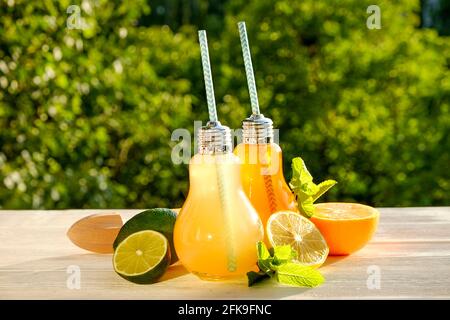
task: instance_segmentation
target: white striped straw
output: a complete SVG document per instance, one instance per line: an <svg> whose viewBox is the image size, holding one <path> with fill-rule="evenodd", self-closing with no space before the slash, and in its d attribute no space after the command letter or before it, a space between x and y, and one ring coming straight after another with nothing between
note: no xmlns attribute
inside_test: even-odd
<svg viewBox="0 0 450 320"><path fill-rule="evenodd" d="M259 104L258 99L256 85L255 80L250 51L245 22L242 21L238 23L239 32L242 50L247 80L250 98L252 110L252 113L258 115L260 114Z"/></svg>
<svg viewBox="0 0 450 320"><path fill-rule="evenodd" d="M212 122L218 122L215 99L214 94L214 90L212 76L210 62L208 47L206 32L205 30L198 31L200 47L201 53L202 65L204 77L207 101L209 116L209 120Z"/></svg>

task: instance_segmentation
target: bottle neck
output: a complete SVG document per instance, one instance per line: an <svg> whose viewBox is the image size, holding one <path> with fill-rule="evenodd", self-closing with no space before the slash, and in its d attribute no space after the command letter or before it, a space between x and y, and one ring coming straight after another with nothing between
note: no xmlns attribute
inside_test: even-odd
<svg viewBox="0 0 450 320"><path fill-rule="evenodd" d="M274 139L273 123L271 119L266 118L262 114L258 115L253 115L243 121L243 144L264 144L273 143Z"/></svg>

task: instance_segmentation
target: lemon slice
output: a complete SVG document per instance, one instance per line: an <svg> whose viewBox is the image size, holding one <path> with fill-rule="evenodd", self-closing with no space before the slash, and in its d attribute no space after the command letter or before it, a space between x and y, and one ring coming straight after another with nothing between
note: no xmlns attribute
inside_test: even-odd
<svg viewBox="0 0 450 320"><path fill-rule="evenodd" d="M269 241L272 246L289 245L297 252L297 262L304 265L315 267L321 266L325 261L329 253L329 249L325 240L320 232L311 221L297 213L292 211L280 211L271 215L267 223L267 233Z"/></svg>
<svg viewBox="0 0 450 320"><path fill-rule="evenodd" d="M117 247L114 253L113 260L113 265L115 270L119 275L128 280L133 282L142 284L155 282L158 278L164 274L170 263L170 254L169 243L165 236L158 232L150 230L144 230L130 235L121 242Z"/></svg>

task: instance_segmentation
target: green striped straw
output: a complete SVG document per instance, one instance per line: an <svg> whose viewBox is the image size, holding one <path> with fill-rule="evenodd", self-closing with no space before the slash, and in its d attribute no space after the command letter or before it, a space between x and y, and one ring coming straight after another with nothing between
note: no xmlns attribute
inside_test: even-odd
<svg viewBox="0 0 450 320"><path fill-rule="evenodd" d="M210 62L206 31L203 30L198 31L200 47L201 53L202 65L204 77L207 101L209 116L209 120L212 122L217 122L218 120L215 100L213 83Z"/></svg>
<svg viewBox="0 0 450 320"><path fill-rule="evenodd" d="M227 254L227 269L230 273L236 271L237 265L234 243L234 236L232 224L232 214L229 204L232 199L229 199L228 195L227 180L226 173L223 167L223 165L216 162L216 171L219 195L222 211L224 214L224 225L226 234ZM210 62L206 31L201 29L198 33L199 37L200 47L204 77L207 100L210 123L218 123L218 120L215 101L213 83Z"/></svg>
<svg viewBox="0 0 450 320"><path fill-rule="evenodd" d="M258 98L254 73L248 39L245 22L241 21L242 22L238 22L238 26L245 69L251 104L252 110L252 115L260 115L260 112ZM277 204L273 189L272 177L269 175L264 175L264 182L268 199L271 212L277 211Z"/></svg>
<svg viewBox="0 0 450 320"><path fill-rule="evenodd" d="M242 50L245 69L247 80L250 98L252 110L253 115L259 115L260 113L258 98L255 79L254 74L251 57L248 38L246 28L246 23L242 21L238 23L238 27L239 31Z"/></svg>

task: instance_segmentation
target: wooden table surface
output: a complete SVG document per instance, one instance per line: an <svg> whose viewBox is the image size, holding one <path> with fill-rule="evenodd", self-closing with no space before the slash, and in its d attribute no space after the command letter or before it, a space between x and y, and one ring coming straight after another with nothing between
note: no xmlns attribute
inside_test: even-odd
<svg viewBox="0 0 450 320"><path fill-rule="evenodd" d="M245 279L224 283L202 281L190 274L179 264L172 266L160 282L150 285L136 285L126 281L116 275L112 268L111 255L92 254L73 245L66 236L66 230L77 220L92 213L117 212L121 214L124 221L141 210L73 210L51 211L0 211L0 299L318 299L439 298L450 299L450 207L418 208L380 208L380 224L375 237L367 246L355 254L345 257L330 257L321 269L326 279L325 284L315 289L286 287L270 282L248 288ZM80 289L74 288L70 283L72 272L80 269Z"/></svg>

